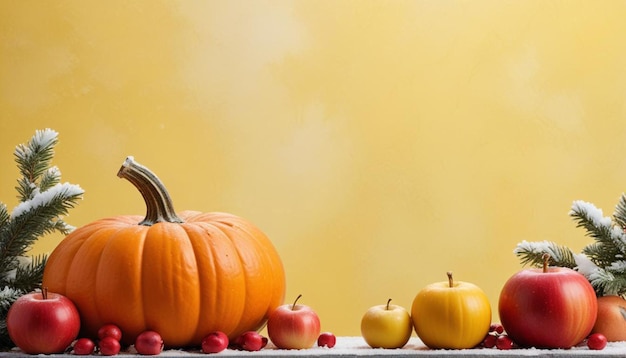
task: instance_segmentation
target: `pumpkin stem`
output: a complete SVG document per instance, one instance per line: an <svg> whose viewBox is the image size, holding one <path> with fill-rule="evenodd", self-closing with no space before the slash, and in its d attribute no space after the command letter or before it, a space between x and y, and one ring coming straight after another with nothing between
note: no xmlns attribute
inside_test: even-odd
<svg viewBox="0 0 626 358"><path fill-rule="evenodd" d="M118 177L126 179L132 183L140 192L146 204L147 210L146 216L138 225L150 226L159 222L182 223L183 221L176 214L173 207L172 201L165 187L155 174L142 165L134 161L134 157L128 156L117 174Z"/></svg>
<svg viewBox="0 0 626 358"><path fill-rule="evenodd" d="M543 262L543 273L547 273L548 271L549 262L550 256L548 253L544 253L542 256Z"/></svg>

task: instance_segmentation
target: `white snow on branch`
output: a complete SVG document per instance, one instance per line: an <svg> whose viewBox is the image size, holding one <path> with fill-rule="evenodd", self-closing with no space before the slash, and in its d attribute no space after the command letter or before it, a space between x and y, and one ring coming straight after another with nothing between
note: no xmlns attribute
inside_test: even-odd
<svg viewBox="0 0 626 358"><path fill-rule="evenodd" d="M529 242L525 240L517 244L514 250L514 254L518 255L519 254L524 252L528 252L536 254L548 253L552 257L559 257L558 253L553 250L553 244L547 240L535 242Z"/></svg>
<svg viewBox="0 0 626 358"><path fill-rule="evenodd" d="M626 261L622 260L617 260L619 261L612 262L610 266L606 267L606 269L612 272L618 273L622 273L626 272Z"/></svg>
<svg viewBox="0 0 626 358"><path fill-rule="evenodd" d="M59 177L61 176L61 172L59 168L56 166L52 166L46 171L46 175L50 176L51 177Z"/></svg>
<svg viewBox="0 0 626 358"><path fill-rule="evenodd" d="M578 200L573 202L572 206L572 210L570 212L570 216L579 213L585 213L587 217L591 220L594 226L599 227L612 227L612 219L603 215L602 209L597 208L594 204L580 200Z"/></svg>
<svg viewBox="0 0 626 358"><path fill-rule="evenodd" d="M599 267L595 264L584 254L574 254L574 259L576 263L577 267L576 266L577 271L589 279L595 276L599 270Z"/></svg>
<svg viewBox="0 0 626 358"><path fill-rule="evenodd" d="M28 146L23 145L18 145L15 150L15 155L22 159L27 157L32 154L31 148L47 148L56 143L58 137L58 133L54 130L48 128L43 130L36 130L35 134L30 141Z"/></svg>
<svg viewBox="0 0 626 358"><path fill-rule="evenodd" d="M622 253L626 253L626 234L620 226L614 224L611 217L605 217L601 209L590 203L578 200L580 201L574 201L570 213L571 216L575 215L584 214L596 228L604 228L609 232L611 240L616 243Z"/></svg>
<svg viewBox="0 0 626 358"><path fill-rule="evenodd" d="M18 217L27 212L36 208L47 205L56 198L63 197L70 197L84 194L84 190L78 185L67 183L59 183L44 192L36 192L32 199L22 202L15 207L11 214L11 219Z"/></svg>
<svg viewBox="0 0 626 358"><path fill-rule="evenodd" d="M47 128L43 130L37 130L32 140L33 144L37 144L43 147L49 146L51 144L56 141L56 140L58 136L58 132L49 128Z"/></svg>

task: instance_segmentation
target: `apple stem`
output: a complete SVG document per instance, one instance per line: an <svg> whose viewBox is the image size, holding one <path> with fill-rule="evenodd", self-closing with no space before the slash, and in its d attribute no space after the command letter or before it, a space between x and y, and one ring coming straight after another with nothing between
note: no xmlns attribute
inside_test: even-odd
<svg viewBox="0 0 626 358"><path fill-rule="evenodd" d="M453 286L453 278L452 273L453 272L449 271L447 273L449 285L450 288L454 287Z"/></svg>
<svg viewBox="0 0 626 358"><path fill-rule="evenodd" d="M301 298L302 294L299 294L296 298L293 304L291 309L294 310L295 310L295 308L297 301Z"/></svg>
<svg viewBox="0 0 626 358"><path fill-rule="evenodd" d="M550 257L551 256L547 253L545 253L542 255L543 263L543 273L549 272L548 271L548 265Z"/></svg>
<svg viewBox="0 0 626 358"><path fill-rule="evenodd" d="M42 290L42 297L44 300L48 299L48 289L47 287L43 287Z"/></svg>
<svg viewBox="0 0 626 358"><path fill-rule="evenodd" d="M392 300L393 299L389 298L386 305L386 310L389 310L390 303Z"/></svg>

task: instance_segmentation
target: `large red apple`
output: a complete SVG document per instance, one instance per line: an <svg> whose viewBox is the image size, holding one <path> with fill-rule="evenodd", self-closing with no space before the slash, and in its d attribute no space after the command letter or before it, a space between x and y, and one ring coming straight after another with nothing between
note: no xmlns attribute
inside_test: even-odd
<svg viewBox="0 0 626 358"><path fill-rule="evenodd" d="M301 296L300 294L296 299L293 304L282 305L278 307L270 314L267 324L268 335L270 339L278 348L285 349L302 349L311 348L316 342L320 334L320 321L318 315L308 306L296 303Z"/></svg>
<svg viewBox="0 0 626 358"><path fill-rule="evenodd" d="M597 300L594 289L583 275L569 268L557 267L548 267L549 256L545 255L543 269L525 269L515 274L507 281L502 289L499 300L499 313L501 322L508 335L514 342L523 347L550 348L571 348L584 340L590 333L596 320L597 312Z"/></svg>
<svg viewBox="0 0 626 358"><path fill-rule="evenodd" d="M619 296L603 296L598 298L598 313L595 325L592 330L592 333L600 333L604 335L608 341L626 341L626 300Z"/></svg>
<svg viewBox="0 0 626 358"><path fill-rule="evenodd" d="M73 302L66 297L60 294L48 292L45 288L42 292L35 292L23 295L14 302L8 312L6 322L9 335L12 341L24 352L30 354L45 354L62 353L76 338L80 329L80 316Z"/></svg>

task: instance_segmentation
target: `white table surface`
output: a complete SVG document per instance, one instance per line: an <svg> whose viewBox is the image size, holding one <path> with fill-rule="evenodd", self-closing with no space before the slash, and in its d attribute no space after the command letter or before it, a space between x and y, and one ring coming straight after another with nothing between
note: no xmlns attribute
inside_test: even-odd
<svg viewBox="0 0 626 358"><path fill-rule="evenodd" d="M401 349L374 349L369 347L361 337L337 337L337 342L335 348L323 348L317 347L301 350L285 350L277 349L270 343L263 350L256 352L248 352L229 349L216 354L204 354L198 350L190 351L165 349L158 357L250 357L377 357L386 357L390 358L412 356L442 357L512 357L626 357L626 342L610 342L604 350L590 350L584 345L567 350L557 349L553 350L539 349L519 349L503 350L482 348L478 349L450 350L430 350L416 337L412 337L405 347ZM22 354L18 349L6 352L0 352L0 357L35 356ZM147 357L138 355L132 348L128 350L120 352L119 357ZM53 354L44 357L80 357L72 354Z"/></svg>

